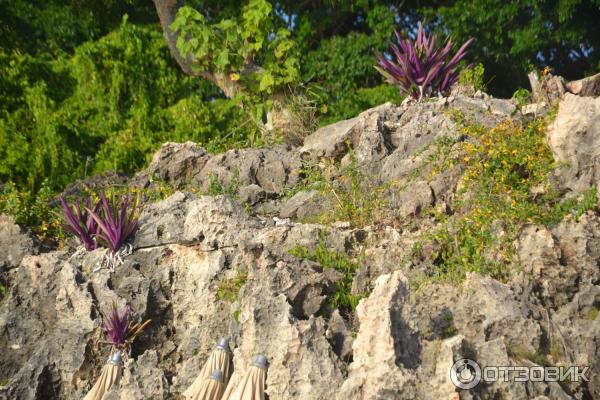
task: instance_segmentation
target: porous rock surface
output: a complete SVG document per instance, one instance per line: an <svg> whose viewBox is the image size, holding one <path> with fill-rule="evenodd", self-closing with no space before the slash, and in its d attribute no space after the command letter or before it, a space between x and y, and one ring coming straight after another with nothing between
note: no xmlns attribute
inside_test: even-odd
<svg viewBox="0 0 600 400"><path fill-rule="evenodd" d="M112 273L105 269L94 271L104 252L67 249L37 254L31 238L5 217L0 218L1 268L11 271L7 294L0 303L0 399L80 399L92 385L108 355L108 349L99 345L101 310L113 301L131 304L140 320L153 320L133 345L119 387L113 387L107 399L175 399L190 385L219 337L230 336L233 349L234 380L239 380L256 354L265 354L269 361L266 385L269 400L370 399L585 399L600 398L600 218L591 211L577 220L568 217L555 227L527 225L514 244L523 270L504 283L472 273L462 285L430 284L415 290L409 277L432 260L414 264L409 254L416 237L432 227L425 221L417 229L391 225L351 228L344 224L323 225L302 223L301 217L315 214L332 206L308 190L287 198L284 194L303 180L302 163L332 159L348 164L350 146L361 168L379 182L396 184L385 194L404 219L414 218L419 210L432 205L451 205L462 173L460 164L430 179L422 165L432 150L426 146L442 136L462 140L448 110L457 109L474 121L492 127L507 118L526 119L511 100L458 96L423 103L379 106L352 119L319 129L297 148L283 146L209 154L194 143L167 143L157 152L148 168L130 180L130 185L149 188L160 178L180 190L166 199L145 206L133 245L135 251ZM565 190L580 191L597 185L598 98L565 96L548 137L556 158L569 162L569 167L555 172ZM556 354L555 364L590 366L589 382L558 385L551 382L499 382L483 384L471 390L458 390L448 378L453 362L468 357L486 365L535 365L522 354ZM353 283L353 293L369 292L351 316L328 309L327 297L335 291L342 274L289 254L297 245L314 249L321 243L338 252L364 257ZM216 297L221 283L240 274L248 275L234 302ZM237 195L210 196L191 193L189 186L206 191L215 180L225 188L235 180Z"/></svg>

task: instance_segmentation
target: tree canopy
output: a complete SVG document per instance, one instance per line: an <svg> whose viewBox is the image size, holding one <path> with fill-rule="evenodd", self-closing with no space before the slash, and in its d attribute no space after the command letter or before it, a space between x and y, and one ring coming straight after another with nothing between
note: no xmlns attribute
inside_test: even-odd
<svg viewBox="0 0 600 400"><path fill-rule="evenodd" d="M36 192L43 182L54 190L61 190L69 181L107 170L131 173L143 167L157 147L165 141L197 141L211 150L262 143L255 122L261 119L264 109L272 106L273 94L284 89L289 94L300 88L314 108L317 125L353 116L364 109L388 101L402 101L398 89L384 83L374 67L376 54L386 50L395 29L408 36L414 35L419 20L430 30L453 37L455 44L476 38L467 59L485 66L485 81L491 94L509 97L518 87L527 87L527 72L533 68L553 67L554 72L572 80L600 70L600 0L567 0L516 2L489 0L464 1L310 0L306 1L212 0L168 1L176 8L167 25L191 40L173 47L161 29L160 1L130 0L49 0L41 3L22 0L0 0L0 182L13 182L19 188ZM252 66L265 71L256 82L245 78L243 71L257 71ZM181 66L191 59L198 61L187 70ZM174 51L182 51L181 59L174 58ZM236 89L230 93L227 84Z"/></svg>

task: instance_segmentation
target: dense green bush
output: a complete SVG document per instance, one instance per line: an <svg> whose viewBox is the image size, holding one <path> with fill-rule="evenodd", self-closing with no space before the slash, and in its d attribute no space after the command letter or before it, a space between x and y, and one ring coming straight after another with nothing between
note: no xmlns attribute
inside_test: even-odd
<svg viewBox="0 0 600 400"><path fill-rule="evenodd" d="M238 128L237 134L230 136L231 141L244 139L250 130L238 130L244 118L238 107L217 98L209 102L203 95L203 90L210 93L209 85L185 76L175 68L158 26L134 26L125 18L118 29L97 41L87 42L77 47L72 56L63 55L50 63L44 63L33 57L15 52L1 54L3 69L1 84L3 112L0 116L0 180L15 182L21 187L36 191L43 180L47 178L50 188L60 189L72 180L109 169L132 173L141 168L157 146L166 141L193 140L205 144Z"/></svg>

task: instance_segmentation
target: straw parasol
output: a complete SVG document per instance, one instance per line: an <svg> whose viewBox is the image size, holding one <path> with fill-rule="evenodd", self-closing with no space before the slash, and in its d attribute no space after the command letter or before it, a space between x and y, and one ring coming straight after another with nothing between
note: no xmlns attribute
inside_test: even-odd
<svg viewBox="0 0 600 400"><path fill-rule="evenodd" d="M267 361L266 357L262 355L257 355L254 362L240 382L234 387L231 381L227 387L221 400L265 400L265 392L264 394L267 365Z"/></svg>
<svg viewBox="0 0 600 400"><path fill-rule="evenodd" d="M213 371L217 370L221 371L223 387L227 384L230 374L230 358L229 343L227 338L221 338L217 344L217 345L202 368L198 376L187 390L182 393L183 399L196 399L202 389L207 382L205 380L210 376Z"/></svg>
<svg viewBox="0 0 600 400"><path fill-rule="evenodd" d="M223 373L219 370L215 370L207 377L203 378L202 383L202 387L193 396L189 397L182 397L188 400L220 400L222 396L225 389L225 385L223 383Z"/></svg>
<svg viewBox="0 0 600 400"><path fill-rule="evenodd" d="M103 400L106 394L112 386L118 384L121 376L121 369L122 361L120 352L116 351L111 357L103 368L100 376L90 391L86 395L83 400Z"/></svg>

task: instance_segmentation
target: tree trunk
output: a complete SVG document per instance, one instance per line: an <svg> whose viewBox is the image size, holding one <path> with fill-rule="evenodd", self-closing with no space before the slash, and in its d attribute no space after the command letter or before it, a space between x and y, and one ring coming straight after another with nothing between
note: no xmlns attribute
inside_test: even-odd
<svg viewBox="0 0 600 400"><path fill-rule="evenodd" d="M193 76L201 77L210 81L217 85L222 91L227 98L233 98L243 90L238 81L232 80L228 74L209 71L200 72L194 69L195 60L193 56L183 57L177 48L176 44L179 35L171 30L170 27L176 17L178 10L184 6L184 0L153 0L159 17L164 36L167 42L169 50L182 70L188 75ZM284 126L289 125L287 120L291 114L284 109L282 110L269 110L267 113L267 122L256 121L259 130L267 137L272 136L275 131L281 131L285 129ZM262 67L251 64L247 64L239 74L243 76L249 76L253 74L259 74L263 71ZM276 100L281 97L285 97L282 93L272 96ZM280 101L280 105L284 107L285 101Z"/></svg>
<svg viewBox="0 0 600 400"><path fill-rule="evenodd" d="M179 35L171 30L170 27L176 17L178 10L184 6L184 0L153 0L159 17L164 36L167 42L168 48L178 64L185 73L191 76L197 76L202 77L216 84L228 98L232 98L240 91L240 86L237 82L230 79L226 74L209 72L199 72L194 69L194 63L195 61L193 56L183 57L177 48L176 44Z"/></svg>

